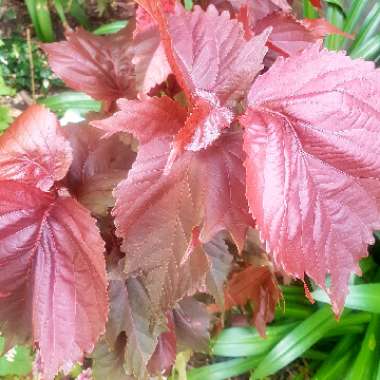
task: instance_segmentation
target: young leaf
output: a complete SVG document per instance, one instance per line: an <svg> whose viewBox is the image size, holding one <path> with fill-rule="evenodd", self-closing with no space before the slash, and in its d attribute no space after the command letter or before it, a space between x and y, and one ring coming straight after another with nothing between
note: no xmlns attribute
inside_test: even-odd
<svg viewBox="0 0 380 380"><path fill-rule="evenodd" d="M286 60L278 59L268 72L258 79L253 86L248 97L249 108L241 121L246 128L244 146L247 156L245 164L247 172L247 194L251 211L276 262L290 275L303 279L306 272L321 288L326 288L326 276L330 274L331 282L329 292L336 314L342 310L347 292L347 284L351 271L358 270L358 261L367 254L366 247L373 242L372 231L380 227L380 218L375 197L372 192L375 187L378 191L380 184L375 178L380 178L380 147L372 143L380 138L378 126L379 120L377 99L380 76L372 63L352 60L343 54L321 50L318 44L300 54ZM296 74L301 66L304 74L300 76Z"/></svg>
<svg viewBox="0 0 380 380"><path fill-rule="evenodd" d="M225 307L227 310L235 306L245 306L248 301L252 301L254 305L253 322L261 335L265 337L265 325L273 319L275 307L280 298L281 293L276 280L273 274L269 268L265 266L255 266L251 265L239 272L234 273L226 285L225 294Z"/></svg>
<svg viewBox="0 0 380 380"><path fill-rule="evenodd" d="M65 176L72 161L72 151L70 145L65 139L59 127L57 117L42 106L35 105L30 107L16 119L12 126L0 137L0 179L10 179L22 181L28 184L36 186L44 191L48 191L52 186L54 182L60 180Z"/></svg>
<svg viewBox="0 0 380 380"><path fill-rule="evenodd" d="M195 291L204 280L209 267L208 259L198 244L191 253L191 243L194 228L200 227L200 242L208 242L218 231L229 230L241 250L243 244L247 227L251 222L246 212L242 166L240 133L236 132L227 135L207 150L195 153L187 152L176 161L170 173L166 175L164 171L170 152L173 137L183 124L185 112L178 104L168 98L150 98L145 101L119 101L120 111L110 118L93 124L111 133L118 131L129 131L137 137L140 143L139 152L126 180L120 183L115 192L117 203L114 211L118 235L123 238L122 250L126 252L126 270L130 273L141 271L148 273L147 286L154 304L160 303L164 310L172 308L176 301ZM141 239L142 232L147 239Z"/></svg>
<svg viewBox="0 0 380 380"><path fill-rule="evenodd" d="M69 87L78 91L83 91L95 99L110 102L122 97L133 98L135 93L134 69L131 62L132 56L132 51L131 46L133 26L132 23L119 32L115 34L107 36L96 36L80 28L75 31L68 32L65 41L48 44L43 44L43 49L48 55L49 64L52 69L65 83Z"/></svg>
<svg viewBox="0 0 380 380"><path fill-rule="evenodd" d="M268 35L267 31L256 37L252 37L249 41L245 41L243 28L237 20L231 20L227 12L219 14L215 7L209 6L207 11L203 11L199 6L195 6L193 12L186 12L182 6L177 3L174 14L165 15L160 6L151 0L140 1L153 15L158 23L166 54L173 73L186 95L189 103L189 113L184 125L178 132L168 162L170 167L177 155L185 150L198 151L210 146L220 135L222 130L229 127L235 115L229 107L237 100L242 98L256 76L262 68L262 61L266 53L265 43ZM213 24L213 28L208 27Z"/></svg>
<svg viewBox="0 0 380 380"><path fill-rule="evenodd" d="M82 359L83 352L91 352L96 341L104 329L108 309L107 300L107 285L103 252L104 246L95 222L86 210L67 194L44 193L37 188L21 182L0 180L0 205L0 265L3 269L0 284L0 288L7 296L0 298L0 312L1 328L5 335L14 336L21 342L30 341L31 335L40 348L44 378L52 380L59 369L67 368L73 363Z"/></svg>

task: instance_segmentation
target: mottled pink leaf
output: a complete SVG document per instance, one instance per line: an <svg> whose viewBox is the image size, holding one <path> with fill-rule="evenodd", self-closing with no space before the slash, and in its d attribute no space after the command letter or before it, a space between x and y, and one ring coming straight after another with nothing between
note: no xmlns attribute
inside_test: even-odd
<svg viewBox="0 0 380 380"><path fill-rule="evenodd" d="M81 360L84 352L91 352L99 336L104 330L108 310L107 293L107 285L103 253L104 245L94 221L86 210L73 199L62 191L58 194L46 193L32 186L19 182L1 180L0 185L0 265L2 269L0 287L8 296L0 299L0 309L1 331L8 336L16 336L18 341L25 342L32 338L40 349L42 368L44 379L52 380L59 369L68 369L77 361Z"/></svg>
<svg viewBox="0 0 380 380"><path fill-rule="evenodd" d="M63 136L59 126L57 118L53 114L43 107L38 105L33 105L18 117L12 125L1 137L0 142L0 179L11 179L25 182L25 183L36 186L44 191L48 191L55 182L63 178L67 172L72 160L72 151L70 146Z"/></svg>
<svg viewBox="0 0 380 380"><path fill-rule="evenodd" d="M372 63L359 60L353 61L342 53L327 52L316 45L301 54L286 60L279 58L269 71L257 80L250 91L248 99L249 107L241 121L246 128L244 146L246 152L247 194L251 210L276 263L292 276L303 279L306 272L320 287L326 288L326 276L330 275L331 283L329 291L336 314L342 310L347 292L347 282L352 270L359 271L358 260L367 254L367 245L373 242L372 230L380 227L380 218L376 200L368 186L367 180L375 181L380 178L380 149L376 141L380 141L380 110L379 101L380 75Z"/></svg>
<svg viewBox="0 0 380 380"><path fill-rule="evenodd" d="M133 23L130 23L127 27L115 34L107 36L96 36L84 30L79 28L75 31L67 32L66 41L52 43L43 45L43 50L47 53L49 64L52 69L65 83L69 87L75 90L84 92L96 99L111 102L122 97L133 98L136 94L135 90L134 69L131 61L133 56L132 47L132 41Z"/></svg>

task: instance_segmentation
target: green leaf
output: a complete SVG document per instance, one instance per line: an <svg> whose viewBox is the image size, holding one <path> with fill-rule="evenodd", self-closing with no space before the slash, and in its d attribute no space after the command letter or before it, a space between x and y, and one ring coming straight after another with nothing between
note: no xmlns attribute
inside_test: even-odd
<svg viewBox="0 0 380 380"><path fill-rule="evenodd" d="M376 35L365 41L356 49L350 54L352 58L362 58L368 60L374 60L380 53L380 34Z"/></svg>
<svg viewBox="0 0 380 380"><path fill-rule="evenodd" d="M61 116L68 110L73 110L78 111L79 114L83 115L91 111L99 112L101 108L101 103L93 99L87 95L83 93L75 92L63 92L63 93L56 95L51 96L38 100L38 103L44 105L49 108L54 112Z"/></svg>
<svg viewBox="0 0 380 380"><path fill-rule="evenodd" d="M29 15L31 19L37 36L39 40L43 41L44 37L40 28L39 22L37 18L37 12L36 10L37 0L25 0L25 4L26 4Z"/></svg>
<svg viewBox="0 0 380 380"><path fill-rule="evenodd" d="M348 378L349 380L364 379L370 379L376 370L379 358L380 332L380 315L374 314L370 323L367 328L366 334L362 342L360 351L353 365L352 369Z"/></svg>
<svg viewBox="0 0 380 380"><path fill-rule="evenodd" d="M325 306L316 312L311 316L305 320L287 334L264 358L260 363L253 375L252 379L260 379L270 375L276 372L287 365L300 356L314 344L322 338L330 329L334 327L337 323L332 316L331 310L329 306Z"/></svg>
<svg viewBox="0 0 380 380"><path fill-rule="evenodd" d="M365 42L378 32L380 24L380 3L376 2L369 13L357 35L355 40L351 46L348 50L350 54L355 54L362 46Z"/></svg>
<svg viewBox="0 0 380 380"><path fill-rule="evenodd" d="M82 6L78 0L72 0L71 2L71 6L69 11L71 16L73 16L80 25L87 29L91 28L90 27L90 22L87 16L85 11Z"/></svg>
<svg viewBox="0 0 380 380"><path fill-rule="evenodd" d="M247 327L246 328L240 327L234 327L223 330L216 339L214 345L213 343L212 351L214 355L232 357L255 356L268 352L270 348L274 346L289 330L295 327L297 323L290 323L279 326L271 326L267 327L266 334L267 335L265 339L261 337L255 328Z"/></svg>
<svg viewBox="0 0 380 380"><path fill-rule="evenodd" d="M32 368L32 362L33 360L30 349L22 346L15 346L4 355L5 356L0 357L0 376L11 376L9 375L18 376L22 376L26 375L30 373Z"/></svg>
<svg viewBox="0 0 380 380"><path fill-rule="evenodd" d="M55 34L53 29L51 17L48 2L47 0L35 0L35 7L38 25L42 35L42 42L51 42L55 40Z"/></svg>
<svg viewBox="0 0 380 380"><path fill-rule="evenodd" d="M127 26L128 22L127 20L120 20L111 23L102 25L92 32L96 35L104 35L116 33L122 29L123 28Z"/></svg>
<svg viewBox="0 0 380 380"><path fill-rule="evenodd" d="M356 350L355 344L358 340L358 336L352 334L343 337L340 340L329 354L328 358L323 363L313 377L313 380L335 380L339 378L343 378L345 373L349 367L350 362Z"/></svg>
<svg viewBox="0 0 380 380"><path fill-rule="evenodd" d="M303 14L304 18L313 19L318 18L318 12L311 3L310 0L303 0Z"/></svg>
<svg viewBox="0 0 380 380"><path fill-rule="evenodd" d="M257 357L253 357L241 359L235 359L222 362L190 370L187 375L187 380L222 380L227 379L233 376L237 376L245 373L256 367L263 357L259 356Z"/></svg>
<svg viewBox="0 0 380 380"><path fill-rule="evenodd" d="M380 283L374 283L370 284L366 284L354 285L349 286L349 291L348 295L346 299L345 306L347 308L375 313L380 313ZM311 293L315 300L326 303L330 303L330 300L326 292L321 289L319 289Z"/></svg>
<svg viewBox="0 0 380 380"><path fill-rule="evenodd" d="M342 10L341 6L339 6L335 3L330 2L327 6L326 17L329 22L334 25L339 29L343 29L344 22L345 20L345 16ZM344 37L336 34L331 34L326 38L325 42L325 46L330 50L336 50L343 40Z"/></svg>
<svg viewBox="0 0 380 380"><path fill-rule="evenodd" d="M12 121L12 119L9 108L5 106L0 106L0 134L8 128Z"/></svg>
<svg viewBox="0 0 380 380"><path fill-rule="evenodd" d="M54 0L54 5L57 13L61 21L64 25L67 25L68 23L66 18L63 4L61 0Z"/></svg>
<svg viewBox="0 0 380 380"><path fill-rule="evenodd" d="M300 304L292 302L287 302L289 297L286 297L284 304L277 304L275 312L275 318L282 318L301 319L305 319L312 314L315 310L313 306L309 304L309 305Z"/></svg>

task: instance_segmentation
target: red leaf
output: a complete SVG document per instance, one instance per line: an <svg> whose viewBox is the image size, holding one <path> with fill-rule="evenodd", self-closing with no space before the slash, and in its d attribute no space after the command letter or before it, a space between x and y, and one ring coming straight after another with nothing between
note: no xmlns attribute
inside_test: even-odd
<svg viewBox="0 0 380 380"><path fill-rule="evenodd" d="M286 12L290 12L292 9L287 0L253 0L255 1L247 0L212 0L211 3L215 5L218 9L229 10L232 16L237 15L242 7L247 7L250 23L251 27L255 26L258 21L263 18L274 12L281 11Z"/></svg>
<svg viewBox="0 0 380 380"><path fill-rule="evenodd" d="M321 0L310 0L311 4L315 7L319 9L323 8L322 7L322 3Z"/></svg>
<svg viewBox="0 0 380 380"><path fill-rule="evenodd" d="M234 274L227 284L225 291L225 309L228 310L235 306L245 306L248 301L252 301L254 305L253 314L253 322L261 336L265 336L265 325L273 319L275 307L281 297L281 292L279 288L275 277L271 271L267 266L254 266L252 265Z"/></svg>
<svg viewBox="0 0 380 380"><path fill-rule="evenodd" d="M301 51L315 43L322 36L316 36L302 23L298 20L290 13L278 12L269 15L259 21L254 28L254 33L260 33L268 27L272 26L272 30L268 39L268 46L276 53L286 57L300 53Z"/></svg>
<svg viewBox="0 0 380 380"><path fill-rule="evenodd" d="M175 302L196 290L203 281L208 270L208 261L201 248L197 247L189 256L187 252L194 227L201 226L200 240L204 242L210 240L219 230L229 230L241 249L243 244L247 226L252 223L246 212L244 193L243 173L241 163L241 138L238 132L228 134L206 151L195 153L189 152L181 156L175 163L169 175L163 173L170 151L173 135L181 128L184 116L184 112L178 104L168 98L152 98L142 102L134 101L119 101L121 111L105 121L92 123L112 133L119 130L131 131L141 141L137 158L126 180L120 183L115 193L117 201L115 211L117 232L124 240L122 248L127 254L126 270L130 273L137 271L149 272L147 286L154 304L160 304L164 310L173 307ZM147 237L142 241L141 234Z"/></svg>
<svg viewBox="0 0 380 380"><path fill-rule="evenodd" d="M135 158L136 154L132 151L131 146L123 142L123 138L126 140L128 136L120 134L115 135L108 139L101 139L105 132L89 126L87 121L80 124L70 125L64 128L68 140L69 140L74 152L73 162L70 168L67 179L70 190L83 205L96 215L101 216L105 216L109 208L114 207L114 199L112 195L112 191L121 180L125 178Z"/></svg>
<svg viewBox="0 0 380 380"><path fill-rule="evenodd" d="M166 314L168 314L168 331L164 332L159 336L157 345L155 351L152 356L148 364L149 373L153 375L166 374L170 373L170 371L175 361L176 357L176 338L175 327L172 313L170 312Z"/></svg>
<svg viewBox="0 0 380 380"><path fill-rule="evenodd" d="M63 136L55 115L50 112L42 106L33 105L20 115L8 130L1 136L0 143L0 179L19 180L31 185L35 185L42 190L47 191L51 188L55 181L62 179L66 174L71 163L72 159L72 153L70 145Z"/></svg>
<svg viewBox="0 0 380 380"><path fill-rule="evenodd" d="M205 148L211 144L220 136L221 132L231 124L234 114L230 108L237 100L242 98L257 74L262 68L262 61L266 52L265 43L268 32L246 41L241 24L235 20L231 20L226 12L219 14L215 7L211 6L204 12L199 6L195 6L193 12L186 12L180 4L176 4L175 13L167 15L162 10L153 0L147 0L142 2L145 7L155 18L158 23L166 54L173 73L187 96L189 103L189 114L184 126L176 137L170 161L170 166L176 157L185 150L199 151Z"/></svg>
<svg viewBox="0 0 380 380"><path fill-rule="evenodd" d="M3 332L8 335L16 335L19 341L28 341L31 335L40 348L44 379L53 379L58 370L62 368L68 369L73 363L82 359L83 352L91 352L99 336L103 332L107 316L107 285L103 252L103 242L93 219L86 210L70 197L63 194L59 195L44 192L24 183L2 180L0 184L0 265L2 269L0 288L9 294L6 298L0 298L0 318Z"/></svg>
<svg viewBox="0 0 380 380"><path fill-rule="evenodd" d="M111 102L122 97L133 98L135 94L134 68L131 62L133 54L131 47L133 26L132 23L116 34L105 36L96 36L84 30L79 28L75 32L71 31L66 35L67 40L43 45L43 49L48 55L49 64L52 69L65 83L69 87L75 90L84 92L96 99Z"/></svg>
<svg viewBox="0 0 380 380"><path fill-rule="evenodd" d="M354 61L343 54L323 50L317 45L288 60L278 59L269 71L256 81L249 94L249 109L241 121L246 128L244 146L246 152L247 194L251 210L276 263L292 276L303 279L306 272L320 287L326 288L326 276L330 274L331 282L329 292L336 314L342 310L347 292L347 282L352 270L359 271L358 260L367 254L367 244L373 243L372 230L379 228L380 215L372 191L364 181L369 178L373 182L380 177L380 148L375 142L380 140L379 123L379 103L380 75L372 63L359 60ZM297 75L301 67L303 74Z"/></svg>
<svg viewBox="0 0 380 380"><path fill-rule="evenodd" d="M317 19L305 19L301 20L302 24L313 33L316 38L322 38L326 36L331 34L335 34L343 36L352 40L354 37L353 35L344 32L334 25L325 19L321 18Z"/></svg>

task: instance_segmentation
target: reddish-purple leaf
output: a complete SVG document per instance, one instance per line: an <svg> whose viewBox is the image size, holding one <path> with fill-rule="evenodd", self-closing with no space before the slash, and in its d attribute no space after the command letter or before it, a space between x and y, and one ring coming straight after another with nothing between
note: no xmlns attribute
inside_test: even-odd
<svg viewBox="0 0 380 380"><path fill-rule="evenodd" d="M178 349L183 350L191 349L198 352L207 351L209 339L210 315L207 311L206 306L198 301L191 297L187 297L177 304L173 312Z"/></svg>
<svg viewBox="0 0 380 380"><path fill-rule="evenodd" d="M272 51L272 61L276 58L278 54L286 57L299 53L327 35L332 34L339 34L349 38L351 36L341 31L335 26L331 24L326 20L322 19L306 20L297 20L291 13L279 12L275 12L258 21L253 29L255 33L260 33L269 27L273 27L268 39L268 45Z"/></svg>
<svg viewBox="0 0 380 380"><path fill-rule="evenodd" d="M132 38L133 26L132 23L116 34L108 36L96 36L84 30L79 28L75 31L67 32L66 41L52 43L43 45L43 49L48 55L49 64L53 71L65 82L67 86L75 90L82 91L96 99L111 102L122 97L133 98L136 93L135 88L134 69L131 61L133 56L132 47Z"/></svg>
<svg viewBox="0 0 380 380"><path fill-rule="evenodd" d="M116 344L120 333L124 332L127 336L124 357L124 366L128 374L135 376L139 379L144 379L148 376L147 365L155 350L159 336L164 330L163 322L164 318L159 313L155 314L155 310L143 283L138 278L130 278L126 281L122 280L111 280L109 289L110 299L110 311L109 320L107 326L106 337L107 341L111 347Z"/></svg>
<svg viewBox="0 0 380 380"><path fill-rule="evenodd" d="M206 278L206 285L208 290L214 298L216 303L222 308L224 307L224 284L230 271L233 258L229 251L228 247L223 238L223 234L218 234L214 239L204 245L204 249L210 263L210 269Z"/></svg>
<svg viewBox="0 0 380 380"><path fill-rule="evenodd" d="M0 311L1 329L7 336L15 335L19 341L29 341L31 337L40 349L43 374L45 379L53 379L58 370L63 368L68 369L74 363L82 359L83 352L91 352L99 336L104 330L108 310L107 293L107 285L103 253L104 245L94 221L86 210L73 199L62 191L57 194L44 192L32 186L19 182L1 180L0 185L0 266L2 270L0 287L8 296L0 299Z"/></svg>
<svg viewBox="0 0 380 380"><path fill-rule="evenodd" d="M33 105L18 117L11 127L1 136L0 143L0 179L18 180L37 187L44 191L48 191L56 181L61 180L66 174L70 166L72 159L72 151L70 146L63 136L56 116L43 107L38 105Z"/></svg>
<svg viewBox="0 0 380 380"><path fill-rule="evenodd" d="M176 357L176 335L174 322L172 312L167 313L168 324L167 325L169 330L164 332L159 336L157 345L155 350L148 364L148 370L150 374L155 375L167 375L170 371L175 361Z"/></svg>
<svg viewBox="0 0 380 380"><path fill-rule="evenodd" d="M358 260L367 255L366 246L373 242L372 230L380 227L380 217L375 198L368 186L367 180L374 182L380 178L380 148L376 142L380 140L380 110L379 101L380 75L372 63L359 60L353 61L342 53L327 52L316 45L301 54L286 60L279 58L269 71L257 80L250 91L248 99L249 107L241 121L246 128L244 146L246 152L247 194L251 210L276 264L283 268L288 274L301 279L307 274L321 287L326 288L326 276L330 274L329 292L336 314L342 310L347 292L347 281L352 270L359 271Z"/></svg>
<svg viewBox="0 0 380 380"><path fill-rule="evenodd" d="M209 267L208 261L200 246L196 246L193 253L188 252L194 227L201 227L200 240L207 243L219 230L226 230L231 233L238 245L242 248L247 227L252 222L246 212L241 151L241 138L239 132L233 132L225 136L206 151L186 153L176 160L168 176L164 172L174 134L181 128L185 113L175 101L165 98L152 98L142 102L134 101L119 101L121 111L105 121L93 123L111 133L122 130L131 132L140 140L140 145L137 158L126 180L120 183L115 193L117 201L115 211L117 232L123 239L122 247L126 254L126 270L130 273L142 271L148 273L147 286L154 304L160 304L164 310L173 307L176 301L193 292L202 284ZM147 237L141 240L141 234Z"/></svg>
<svg viewBox="0 0 380 380"><path fill-rule="evenodd" d="M80 124L70 125L65 127L65 134L73 149L73 162L68 173L67 182L71 192L75 194L76 198L95 215L102 216L106 215L108 209L113 207L114 203L114 199L112 195L112 191L120 181L126 177L127 173L135 158L136 154L132 150L130 145L123 142L129 138L122 134L117 134L108 139L101 139L105 132L89 126L87 121Z"/></svg>
<svg viewBox="0 0 380 380"><path fill-rule="evenodd" d="M255 27L256 22L274 12L281 11L286 12L290 12L292 9L287 0L211 0L210 2L215 5L219 9L224 9L229 10L232 16L236 15L242 7L247 7L251 27Z"/></svg>

